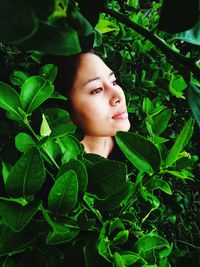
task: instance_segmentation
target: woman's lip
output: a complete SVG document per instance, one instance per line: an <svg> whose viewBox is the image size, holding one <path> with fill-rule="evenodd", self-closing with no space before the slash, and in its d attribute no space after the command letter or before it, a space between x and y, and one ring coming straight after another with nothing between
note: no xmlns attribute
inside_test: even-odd
<svg viewBox="0 0 200 267"><path fill-rule="evenodd" d="M128 113L125 111L121 112L120 112L116 114L111 118L113 119L124 119L128 118Z"/></svg>

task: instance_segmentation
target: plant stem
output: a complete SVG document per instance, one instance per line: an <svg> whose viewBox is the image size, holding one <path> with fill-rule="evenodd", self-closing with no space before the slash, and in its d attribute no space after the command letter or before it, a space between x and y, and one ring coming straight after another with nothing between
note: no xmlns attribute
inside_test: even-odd
<svg viewBox="0 0 200 267"><path fill-rule="evenodd" d="M110 9L106 7L103 7L102 11L111 16L115 18L122 23L131 28L146 38L150 41L165 54L168 58L172 60L173 62L174 67L177 68L177 63L181 64L183 66L189 71L193 73L196 77L198 80L200 76L200 68L189 58L188 58L181 54L173 50L161 39L155 35L153 33L142 27L138 24L134 22L125 15L118 12Z"/></svg>
<svg viewBox="0 0 200 267"><path fill-rule="evenodd" d="M45 153L51 161L56 167L58 170L59 168L59 166L58 165L52 157L45 148L44 146L41 146L41 148ZM25 122L26 125L33 135L37 141L41 141L40 140L34 131L29 123L30 122Z"/></svg>

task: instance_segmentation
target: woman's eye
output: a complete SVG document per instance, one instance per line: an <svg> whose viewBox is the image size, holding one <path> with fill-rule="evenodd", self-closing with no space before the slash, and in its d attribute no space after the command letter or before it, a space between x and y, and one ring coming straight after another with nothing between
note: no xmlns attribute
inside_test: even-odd
<svg viewBox="0 0 200 267"><path fill-rule="evenodd" d="M112 83L114 86L117 85L117 80L114 80Z"/></svg>
<svg viewBox="0 0 200 267"><path fill-rule="evenodd" d="M103 89L102 88L98 88L94 90L90 93L92 94L96 94L100 93Z"/></svg>

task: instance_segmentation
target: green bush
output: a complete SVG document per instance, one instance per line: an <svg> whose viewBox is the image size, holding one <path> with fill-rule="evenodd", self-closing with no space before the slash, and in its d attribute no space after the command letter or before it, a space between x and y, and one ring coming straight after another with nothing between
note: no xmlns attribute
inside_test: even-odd
<svg viewBox="0 0 200 267"><path fill-rule="evenodd" d="M17 48L2 46L2 55L7 68L0 83L0 106L1 110L0 133L1 168L0 225L0 262L2 266L81 266L116 266L157 266L161 267L198 265L200 261L199 255L199 179L198 142L195 138L198 132L197 123L199 124L198 73L196 46L184 44L187 50L186 57L182 53L181 43L177 39L186 40L190 35L190 42L197 42L192 29L186 34L186 25L182 25L184 32L175 36L159 30L159 16L160 8L165 8L159 2L143 1L108 1L106 7L102 5L104 1L88 1L78 1L79 8L70 1L59 1L54 5L48 1L36 1L33 5L18 1L14 4L10 1L4 2L4 12L20 12L20 18L14 17L8 22L10 31L6 32L1 26L1 41L8 45L13 45ZM48 105L49 101L67 101L65 97L57 93L53 85L58 70L52 63L39 67L40 53L63 55L75 54L90 47L95 47L106 61L112 66L124 88L132 124L130 132L118 132L114 139L127 159L123 162L111 160L92 154L86 154L79 140L78 129L69 122L69 115L65 109ZM27 65L18 67L11 51L18 53L23 50L30 51L27 55L24 51ZM38 38L45 38L44 32L51 37L52 42ZM16 22L19 31L14 34ZM188 98L193 114L187 105ZM5 22L5 14L0 20ZM24 32L19 30L24 25ZM10 61L15 61L14 68ZM126 14L121 16L117 11ZM91 15L90 7L94 11ZM152 30L156 35L152 37Z"/></svg>

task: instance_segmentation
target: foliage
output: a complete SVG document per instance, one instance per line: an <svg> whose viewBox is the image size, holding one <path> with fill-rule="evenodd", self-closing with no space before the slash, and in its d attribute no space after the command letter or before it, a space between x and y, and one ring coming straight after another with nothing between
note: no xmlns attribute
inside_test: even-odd
<svg viewBox="0 0 200 267"><path fill-rule="evenodd" d="M11 68L11 74L0 82L0 106L1 110L0 145L1 156L0 237L0 261L2 266L102 266L156 266L160 267L198 265L200 261L199 254L199 209L198 144L194 137L198 131L193 117L186 104L187 90L190 105L199 124L199 83L196 76L198 66L193 64L197 60L195 51L196 47L189 48L184 58L178 38L183 38L182 34L171 35L159 29L159 13L162 6L161 2L141 1L107 1L106 7L129 15L132 22L137 23L139 35L136 30L121 22L118 16L110 17L109 9L101 10L106 1L77 1L78 6L72 1L34 1L34 4L19 0L14 3L10 1L1 1L1 25L7 25L9 31L1 27L1 42L12 45L29 52L28 57L34 61L34 71L31 64L22 68ZM39 67L40 53L63 55L75 54L90 47L98 47L99 52L115 71L125 90L132 127L130 133L120 132L114 138L126 158L125 162L109 160L93 154L86 154L78 138L76 127L70 124L69 115L63 108L48 105L49 99L66 101L65 97L57 94L53 84L57 73L57 67L50 63ZM141 28L155 32L155 37L145 36L146 31L141 35ZM18 14L4 24L8 12ZM186 35L194 45L193 30L187 29L192 35ZM157 39L166 44L161 47ZM172 54L179 62L172 61ZM9 52L18 49L10 48Z"/></svg>

